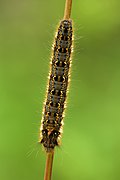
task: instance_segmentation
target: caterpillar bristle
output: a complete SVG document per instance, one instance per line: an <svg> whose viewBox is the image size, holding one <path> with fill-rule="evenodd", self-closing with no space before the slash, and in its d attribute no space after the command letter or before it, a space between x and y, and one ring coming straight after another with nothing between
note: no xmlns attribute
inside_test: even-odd
<svg viewBox="0 0 120 180"><path fill-rule="evenodd" d="M66 106L66 102L65 104L68 88L68 86L70 78L71 55L72 51L72 37L73 32L72 27L72 20L68 19L70 20L63 20L61 21L55 36L55 40L52 49L53 49L51 61L50 66L50 71L48 79L48 83L46 95L46 99L44 103L43 114L41 122L40 135L40 142L44 147L46 152L50 152L54 150L55 146L59 146L60 142L61 134L62 134L63 122L64 110Z"/></svg>

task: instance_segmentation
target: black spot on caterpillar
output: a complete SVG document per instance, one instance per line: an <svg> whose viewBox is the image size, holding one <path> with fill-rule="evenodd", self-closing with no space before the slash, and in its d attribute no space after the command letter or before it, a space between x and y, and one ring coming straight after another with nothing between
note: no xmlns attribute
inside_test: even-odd
<svg viewBox="0 0 120 180"><path fill-rule="evenodd" d="M71 62L72 42L72 33L73 35L72 26L72 20L62 20L58 28L56 35L52 54L50 71L46 99L45 104L43 110L43 115L41 123L40 134L40 141L43 145L47 153L53 150L55 146L59 145L60 141L61 132L63 124L63 114L65 106L65 103L68 86L69 77L69 73Z"/></svg>

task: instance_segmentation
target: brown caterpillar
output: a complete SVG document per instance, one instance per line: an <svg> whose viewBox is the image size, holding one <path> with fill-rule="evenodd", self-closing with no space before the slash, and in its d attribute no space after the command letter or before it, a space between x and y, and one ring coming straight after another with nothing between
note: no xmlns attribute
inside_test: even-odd
<svg viewBox="0 0 120 180"><path fill-rule="evenodd" d="M66 96L68 88L69 73L71 62L72 42L72 36L73 32L72 27L72 20L62 20L58 28L56 35L52 54L50 71L48 84L47 93L45 104L43 110L43 115L41 123L40 134L40 143L42 143L47 153L53 150L55 146L59 145L60 137L63 124L63 112L64 112Z"/></svg>

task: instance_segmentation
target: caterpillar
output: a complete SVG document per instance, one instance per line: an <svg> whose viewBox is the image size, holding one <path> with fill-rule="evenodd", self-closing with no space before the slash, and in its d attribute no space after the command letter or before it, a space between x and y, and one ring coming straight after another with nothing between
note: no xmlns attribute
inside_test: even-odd
<svg viewBox="0 0 120 180"><path fill-rule="evenodd" d="M63 123L63 118L64 114L65 104L68 88L70 69L71 63L72 43L73 32L72 27L72 20L68 19L69 20L61 20L56 34L53 46L53 50L51 60L50 70L47 89L46 98L43 109L43 114L41 122L40 135L40 142L43 146L44 147L46 152L50 152L54 150L55 146L59 146L62 131Z"/></svg>

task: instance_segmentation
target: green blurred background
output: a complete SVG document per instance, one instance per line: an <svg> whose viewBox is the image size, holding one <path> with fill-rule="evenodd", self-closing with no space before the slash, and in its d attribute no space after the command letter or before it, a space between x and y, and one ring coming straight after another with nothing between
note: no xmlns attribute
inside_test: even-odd
<svg viewBox="0 0 120 180"><path fill-rule="evenodd" d="M53 171L53 180L116 180L120 179L120 103L120 0L103 0L99 1L93 0L73 0L72 15L74 22L74 32L75 36L72 71L66 114L64 129L64 133L62 139L62 144L60 148L56 148ZM43 180L45 161L45 154L42 150L41 146L37 143L39 135L39 128L43 104L46 88L47 78L49 70L49 64L51 52L51 46L53 42L55 31L59 21L63 16L65 0L58 1L54 0L0 0L0 180Z"/></svg>

